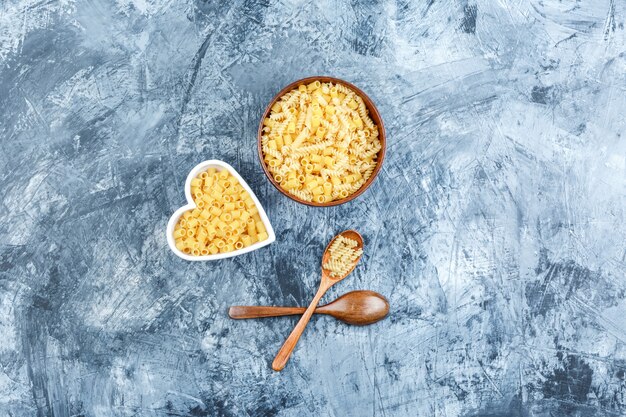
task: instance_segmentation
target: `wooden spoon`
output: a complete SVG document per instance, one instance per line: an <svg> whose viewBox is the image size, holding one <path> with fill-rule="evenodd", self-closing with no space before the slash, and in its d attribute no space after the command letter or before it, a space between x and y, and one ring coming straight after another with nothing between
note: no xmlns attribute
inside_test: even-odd
<svg viewBox="0 0 626 417"><path fill-rule="evenodd" d="M276 371L281 371L285 366L291 355L291 354L308 323L321 298L331 286L342 280L353 271L360 258L358 257L350 269L343 276L337 277L331 277L330 271L325 269L323 266L330 259L330 253L329 249L332 244L340 235L358 242L355 250L363 248L363 240L360 234L352 229L341 233L333 238L326 248L322 257L322 276L319 288L311 303L277 354L272 364L272 369Z"/></svg>
<svg viewBox="0 0 626 417"><path fill-rule="evenodd" d="M330 303L315 309L314 314L326 314L346 323L354 325L367 325L375 323L381 320L387 316L389 309L389 304L385 297L376 292L365 290L350 291ZM302 307L245 306L231 306L228 313L231 318L236 319L242 319L296 315L304 313L306 309Z"/></svg>

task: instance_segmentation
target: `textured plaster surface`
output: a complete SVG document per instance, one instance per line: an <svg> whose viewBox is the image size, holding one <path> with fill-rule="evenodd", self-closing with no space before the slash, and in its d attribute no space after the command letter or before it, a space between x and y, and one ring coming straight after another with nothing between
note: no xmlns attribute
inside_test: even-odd
<svg viewBox="0 0 626 417"><path fill-rule="evenodd" d="M179 0L56 1L6 0L0 3L0 410L1 416L622 416L626 414L626 32L626 3L620 0L402 1L219 2ZM315 74L333 75L354 82L375 100L388 128L386 165L372 187L353 203L326 209L304 207L283 197L264 178L255 151L255 133L262 110L275 93L292 80ZM244 256L211 263L189 263L172 255L163 236L169 215L184 202L184 177L199 161L221 158L239 170L263 203L278 235L275 244ZM386 295L392 304L389 319L369 327L351 327L327 317L313 318L285 371L276 374L268 366L297 318L233 322L225 314L231 304L305 305L318 286L320 255L331 236L349 227L359 230L365 238L365 256L353 274L330 291L323 302L353 289L371 289Z"/></svg>

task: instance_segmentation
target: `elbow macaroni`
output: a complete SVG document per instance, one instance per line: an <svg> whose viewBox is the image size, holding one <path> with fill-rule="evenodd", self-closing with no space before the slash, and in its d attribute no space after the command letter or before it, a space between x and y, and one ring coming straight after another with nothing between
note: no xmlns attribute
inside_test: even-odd
<svg viewBox="0 0 626 417"><path fill-rule="evenodd" d="M281 97L271 108L270 116L264 120L261 141L264 160L275 181L286 191L304 201L322 203L345 198L359 190L371 176L377 163L377 155L381 148L378 129L369 116L368 111L361 97L344 85L316 81L307 85L302 85Z"/></svg>
<svg viewBox="0 0 626 417"><path fill-rule="evenodd" d="M209 168L191 181L191 192L196 208L183 214L178 221L174 230L175 247L187 255L200 256L234 251L268 239L268 234L259 214L256 206L250 195L228 171L224 170L219 171L214 168Z"/></svg>

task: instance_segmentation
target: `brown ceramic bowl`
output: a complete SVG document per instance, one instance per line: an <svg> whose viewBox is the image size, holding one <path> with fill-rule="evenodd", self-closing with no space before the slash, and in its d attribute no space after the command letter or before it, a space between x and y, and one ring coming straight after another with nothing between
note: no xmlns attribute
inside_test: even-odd
<svg viewBox="0 0 626 417"><path fill-rule="evenodd" d="M257 135L258 149L259 160L267 178L281 193L293 200L302 204L318 207L324 207L333 206L349 202L362 194L372 183L381 169L385 154L386 146L386 136L383 121L376 107L372 101L364 92L354 85L346 81L337 78L325 76L312 76L296 81L288 85L279 92L267 106L260 122ZM262 147L261 139L263 126L263 121L270 115L272 106L285 94L303 84L307 85L317 80L322 83L329 82L342 84L353 90L356 94L362 98L369 112L369 116L376 125L379 131L379 140L381 144L381 149L377 156L377 164L371 176L359 190L345 198L324 203L310 202L301 199L291 194L285 190L275 181L268 168L265 162Z"/></svg>

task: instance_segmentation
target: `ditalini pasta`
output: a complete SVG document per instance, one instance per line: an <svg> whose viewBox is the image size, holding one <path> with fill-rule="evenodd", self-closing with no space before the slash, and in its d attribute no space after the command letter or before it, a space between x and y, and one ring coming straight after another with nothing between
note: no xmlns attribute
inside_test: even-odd
<svg viewBox="0 0 626 417"><path fill-rule="evenodd" d="M191 181L191 192L196 208L183 214L178 221L174 230L174 235L176 247L185 254L197 256L229 252L249 246L256 242L266 240L268 235L254 202L249 194L228 171L209 168Z"/></svg>
<svg viewBox="0 0 626 417"><path fill-rule="evenodd" d="M274 179L284 189L301 200L322 203L345 198L359 190L373 173L381 146L378 129L369 116L368 111L361 97L344 85L316 81L307 85L302 85L282 96L272 107L269 116L263 121L262 148L265 162Z"/></svg>
<svg viewBox="0 0 626 417"><path fill-rule="evenodd" d="M323 268L329 270L331 277L342 277L352 268L356 260L362 255L363 251L362 249L354 249L358 246L358 242L352 239L339 235L332 244L329 249L329 254L330 256L327 262L323 264Z"/></svg>

